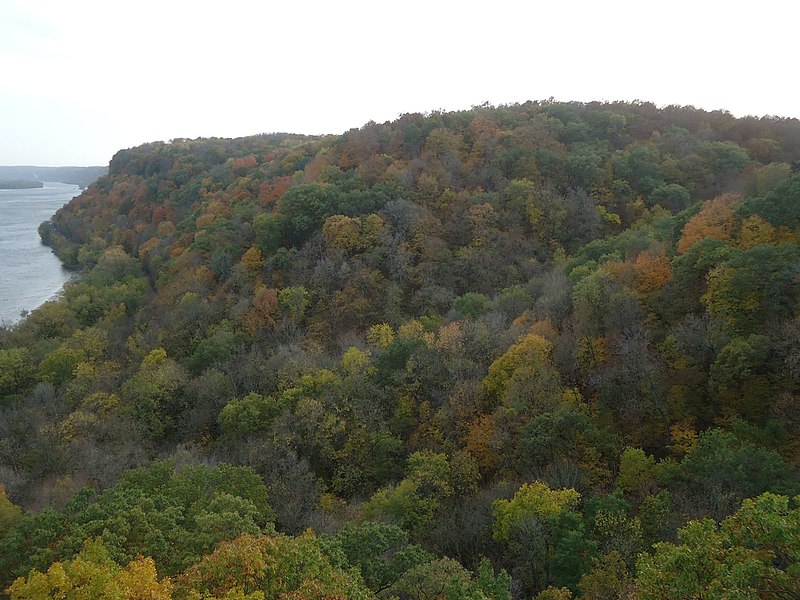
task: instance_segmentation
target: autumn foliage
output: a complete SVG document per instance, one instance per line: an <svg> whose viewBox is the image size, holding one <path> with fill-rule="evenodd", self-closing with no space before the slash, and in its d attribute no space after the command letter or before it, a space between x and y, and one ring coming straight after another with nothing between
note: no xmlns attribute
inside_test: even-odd
<svg viewBox="0 0 800 600"><path fill-rule="evenodd" d="M0 584L12 598L388 598L417 599L789 597L796 587L798 557L791 544L800 490L800 175L800 121L642 103L545 101L416 114L327 136L279 134L157 142L117 152L103 176L41 227L42 239L81 276L14 327L0 327Z"/></svg>
<svg viewBox="0 0 800 600"><path fill-rule="evenodd" d="M695 243L706 238L714 239L726 242L732 240L734 234L735 220L734 210L742 198L736 194L724 194L705 203L697 214L692 217L686 224L677 246L678 252L684 253Z"/></svg>

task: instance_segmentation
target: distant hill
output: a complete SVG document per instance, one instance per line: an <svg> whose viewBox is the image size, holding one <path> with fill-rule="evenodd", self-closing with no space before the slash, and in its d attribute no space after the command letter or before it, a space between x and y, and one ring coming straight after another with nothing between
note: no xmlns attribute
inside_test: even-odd
<svg viewBox="0 0 800 600"><path fill-rule="evenodd" d="M20 180L53 181L78 185L83 189L102 176L107 174L108 168L104 166L74 167L73 166L55 167L29 166L0 166L0 180Z"/></svg>

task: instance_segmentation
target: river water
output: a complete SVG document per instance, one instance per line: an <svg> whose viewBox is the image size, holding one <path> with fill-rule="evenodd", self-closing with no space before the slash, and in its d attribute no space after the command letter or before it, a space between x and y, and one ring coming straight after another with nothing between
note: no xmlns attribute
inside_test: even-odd
<svg viewBox="0 0 800 600"><path fill-rule="evenodd" d="M47 220L61 207L80 192L77 185L47 182L43 188L20 190L0 190L0 322L10 324L20 320L20 312L24 310L30 311L58 294L71 275L47 246L42 245L38 232L39 223Z"/></svg>

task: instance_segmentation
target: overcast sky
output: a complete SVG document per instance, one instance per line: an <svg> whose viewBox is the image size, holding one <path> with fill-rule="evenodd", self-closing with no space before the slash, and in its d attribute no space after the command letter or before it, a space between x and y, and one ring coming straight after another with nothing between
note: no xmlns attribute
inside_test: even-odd
<svg viewBox="0 0 800 600"><path fill-rule="evenodd" d="M727 110L738 116L749 114L800 117L797 36L800 5L793 0L748 2L705 0L656 2L640 0L528 1L485 0L481 2L428 0L395 2L340 0L271 1L91 0L0 0L0 164L75 165L106 164L116 150L155 140L205 136L233 137L264 132L339 133L372 120L382 122L408 112L464 109L488 101L497 105L554 97L558 100L649 100L660 106L676 104Z"/></svg>

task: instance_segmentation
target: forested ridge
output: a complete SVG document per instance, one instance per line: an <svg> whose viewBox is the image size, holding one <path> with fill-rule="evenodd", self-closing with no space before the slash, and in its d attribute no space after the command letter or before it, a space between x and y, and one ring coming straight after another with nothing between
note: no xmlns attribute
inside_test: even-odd
<svg viewBox="0 0 800 600"><path fill-rule="evenodd" d="M800 585L800 121L634 103L545 102L410 115L328 137L268 134L236 139L179 139L118 151L104 175L39 228L43 239L82 277L0 336L0 585L11 598L443 599L798 598Z"/></svg>

